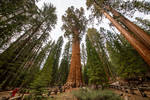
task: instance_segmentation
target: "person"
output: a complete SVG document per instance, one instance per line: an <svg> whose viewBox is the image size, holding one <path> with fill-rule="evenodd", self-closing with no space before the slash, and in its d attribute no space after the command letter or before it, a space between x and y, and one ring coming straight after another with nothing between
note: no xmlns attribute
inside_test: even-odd
<svg viewBox="0 0 150 100"><path fill-rule="evenodd" d="M20 89L18 88L17 88L13 90L11 96L12 97L14 97L18 91Z"/></svg>

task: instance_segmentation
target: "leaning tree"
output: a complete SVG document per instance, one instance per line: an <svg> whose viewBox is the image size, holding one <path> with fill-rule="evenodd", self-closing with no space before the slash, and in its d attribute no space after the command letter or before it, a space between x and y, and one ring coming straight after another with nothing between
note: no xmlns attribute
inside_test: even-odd
<svg viewBox="0 0 150 100"><path fill-rule="evenodd" d="M112 0L85 0L87 1L86 4L88 8L92 10L93 17L97 17L98 18L103 15L108 19L110 20L110 21L120 32L128 41L138 52L149 65L150 65L150 50L148 46L149 44L150 36L137 26L128 20L114 9L112 8L112 4L113 4L116 2ZM117 20L109 14L111 12L113 16L119 17L119 20ZM133 35L134 34L135 36L139 37L140 41L135 37ZM134 33L132 34L131 33L131 32ZM116 22L119 21L121 22Z"/></svg>
<svg viewBox="0 0 150 100"><path fill-rule="evenodd" d="M69 7L66 11L66 15L65 13L62 17L63 23L62 30L66 31L64 35L71 38L72 40L72 52L71 61L70 70L67 81L65 85L68 85L70 87L78 87L82 85L83 84L82 81L81 67L80 50L80 41L85 31L86 26L87 22L86 17L84 15L84 10L83 8L77 9L76 10L73 6Z"/></svg>

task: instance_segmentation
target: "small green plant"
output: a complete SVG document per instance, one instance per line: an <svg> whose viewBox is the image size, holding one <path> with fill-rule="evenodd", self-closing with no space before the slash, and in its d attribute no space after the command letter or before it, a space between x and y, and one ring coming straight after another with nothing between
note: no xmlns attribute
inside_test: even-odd
<svg viewBox="0 0 150 100"><path fill-rule="evenodd" d="M28 95L26 96L25 96L23 100L47 100L47 98L42 96L43 95Z"/></svg>
<svg viewBox="0 0 150 100"><path fill-rule="evenodd" d="M121 100L120 96L116 95L116 94L109 90L102 90L104 91L100 90L93 90L81 89L77 91L73 91L72 94L79 100Z"/></svg>

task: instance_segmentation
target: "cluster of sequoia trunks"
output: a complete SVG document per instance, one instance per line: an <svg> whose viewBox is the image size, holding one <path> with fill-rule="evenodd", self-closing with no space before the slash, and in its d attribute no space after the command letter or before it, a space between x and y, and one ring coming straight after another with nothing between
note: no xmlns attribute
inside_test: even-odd
<svg viewBox="0 0 150 100"><path fill-rule="evenodd" d="M119 13L114 9L108 6L105 7L105 8L110 11L112 11L110 12L114 15L112 16L118 17L119 22L107 13L108 12L104 10L102 11L103 13L111 22L120 32L128 41L137 51L143 58L148 65L150 66L150 35L143 30L139 27L130 21L122 15ZM119 23L120 22L122 23Z"/></svg>

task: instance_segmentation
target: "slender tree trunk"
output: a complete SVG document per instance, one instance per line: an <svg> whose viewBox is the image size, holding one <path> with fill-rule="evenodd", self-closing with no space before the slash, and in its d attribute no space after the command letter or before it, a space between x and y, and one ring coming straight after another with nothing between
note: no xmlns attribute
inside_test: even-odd
<svg viewBox="0 0 150 100"><path fill-rule="evenodd" d="M13 61L17 59L17 58L22 52L25 48L27 44L28 43L29 43L31 39L36 33L40 28L43 23L43 22L39 24L33 31L29 36L29 37L24 40L19 46L18 48L17 46L17 50L14 52L17 52L17 54L15 58L14 57Z"/></svg>
<svg viewBox="0 0 150 100"><path fill-rule="evenodd" d="M130 21L118 12L114 9L108 6L105 7L112 12L115 17L119 17L117 18L124 24L125 24L126 27L131 31L141 40L144 45L146 45L150 50L150 35L147 34L149 33L147 33L139 27L132 22Z"/></svg>
<svg viewBox="0 0 150 100"><path fill-rule="evenodd" d="M66 85L70 87L78 87L82 86L82 81L81 66L80 51L80 44L79 35L75 35L73 38L72 48L72 52L71 61L70 70L67 81Z"/></svg>
<svg viewBox="0 0 150 100"><path fill-rule="evenodd" d="M25 39L25 36L26 38L28 34L29 36L29 33L32 29L33 31L34 26L31 27L31 28L24 33L22 33L24 34L20 36L15 42L10 45L12 50L12 46L14 50L14 52L17 48L17 47L19 44L21 40Z"/></svg>
<svg viewBox="0 0 150 100"><path fill-rule="evenodd" d="M150 67L150 51L147 47L137 40L126 30L114 19L106 12L104 10L103 13L112 23L125 37L131 44L138 52L149 65Z"/></svg>
<svg viewBox="0 0 150 100"><path fill-rule="evenodd" d="M25 63L23 65L21 68L26 68L26 64L28 66L28 69L29 67L28 64L31 62L27 62L31 60L31 61L34 60L32 56L36 56L36 54L38 53L42 46L41 42L45 34L46 30L48 29L46 28L41 36L40 36L40 38L37 40L37 42L33 45L33 47L32 47L31 51L35 51L33 52L33 55L29 55L26 57ZM38 45L38 43L40 43L38 47L35 46ZM38 49L37 48L38 48ZM37 49L37 50L36 50ZM31 59L32 59L32 60ZM31 65L30 66L31 66Z"/></svg>
<svg viewBox="0 0 150 100"><path fill-rule="evenodd" d="M18 16L22 15L24 12L25 11L21 12L15 15L13 15L13 17L8 18L4 19L3 16L0 18L0 20L1 18L0 23L7 23L13 19L14 19ZM3 19L2 20L2 18L3 18Z"/></svg>

